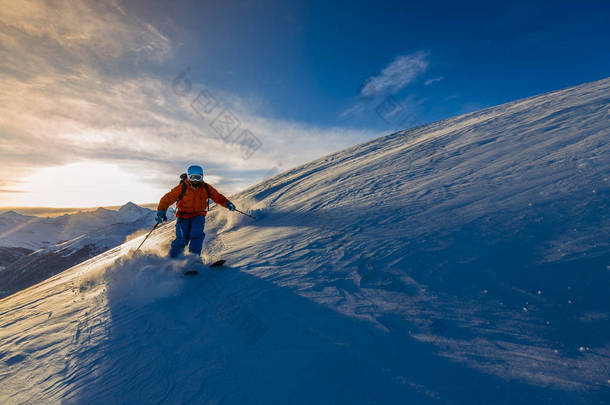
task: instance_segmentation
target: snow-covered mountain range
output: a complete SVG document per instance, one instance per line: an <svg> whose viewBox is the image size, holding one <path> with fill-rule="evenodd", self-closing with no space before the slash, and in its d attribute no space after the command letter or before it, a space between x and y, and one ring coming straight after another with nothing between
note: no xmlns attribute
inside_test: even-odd
<svg viewBox="0 0 610 405"><path fill-rule="evenodd" d="M10 211L0 214L0 247L19 247L34 250L42 249L61 242L67 241L112 224L133 222L146 215L150 215L152 211L130 202L116 210L110 210L101 207L94 211L86 211L54 217L42 217L23 215Z"/></svg>
<svg viewBox="0 0 610 405"><path fill-rule="evenodd" d="M269 179L230 198L240 208L257 216L255 220L215 207L206 220L205 259L227 259L224 269L205 269L187 260L167 261L166 256L173 232L172 223L159 228L144 245L144 254L132 254L141 237L127 242L28 289L0 301L0 403L20 403L375 404L610 404L610 105L610 78L506 104L386 136L313 161ZM185 277L181 271L196 267L202 272L196 277Z"/></svg>
<svg viewBox="0 0 610 405"><path fill-rule="evenodd" d="M45 279L72 266L123 243L130 234L150 228L154 222L155 212L130 202L116 210L100 208L94 211L63 215L58 217L49 218L21 215L12 211L0 214L0 278L0 297L6 296Z"/></svg>

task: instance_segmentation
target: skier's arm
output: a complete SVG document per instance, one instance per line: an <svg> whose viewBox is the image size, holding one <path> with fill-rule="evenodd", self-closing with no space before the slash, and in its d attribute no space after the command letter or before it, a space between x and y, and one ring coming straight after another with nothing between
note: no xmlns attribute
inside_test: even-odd
<svg viewBox="0 0 610 405"><path fill-rule="evenodd" d="M208 184L210 192L210 194L209 198L210 198L217 204L222 205L220 206L226 207L227 202L229 201L226 197L221 194L212 186Z"/></svg>
<svg viewBox="0 0 610 405"><path fill-rule="evenodd" d="M170 206L177 201L180 195L182 186L179 183L179 185L175 187L170 191L163 196L159 202L157 210L161 210L166 211L169 207Z"/></svg>

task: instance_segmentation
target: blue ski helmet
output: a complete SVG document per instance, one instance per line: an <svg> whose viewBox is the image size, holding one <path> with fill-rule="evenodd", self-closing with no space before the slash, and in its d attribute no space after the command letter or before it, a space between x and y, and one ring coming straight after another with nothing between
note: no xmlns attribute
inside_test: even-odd
<svg viewBox="0 0 610 405"><path fill-rule="evenodd" d="M196 165L192 165L188 167L187 171L187 175L198 174L202 176L203 176L203 170L201 166Z"/></svg>
<svg viewBox="0 0 610 405"><path fill-rule="evenodd" d="M200 187L202 185L203 181L203 170L201 166L195 165L191 165L187 170L187 174L189 182L190 185L196 188Z"/></svg>

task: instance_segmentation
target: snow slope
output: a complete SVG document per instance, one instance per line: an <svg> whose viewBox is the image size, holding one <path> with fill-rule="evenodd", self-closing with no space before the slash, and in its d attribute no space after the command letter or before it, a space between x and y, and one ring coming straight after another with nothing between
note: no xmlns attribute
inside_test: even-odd
<svg viewBox="0 0 610 405"><path fill-rule="evenodd" d="M610 279L609 156L610 78L576 87L518 101L375 139L285 172L232 197L237 206L258 216L256 221L216 207L207 217L206 260L227 259L229 266L220 270L203 269L199 277L186 278L179 271L195 266L188 260L169 262L164 259L174 230L170 222L146 241L144 254L132 255L138 238L74 267L46 281L0 301L0 403L60 403L335 404L393 404L416 403L451 404L610 404L610 307L607 293Z"/></svg>

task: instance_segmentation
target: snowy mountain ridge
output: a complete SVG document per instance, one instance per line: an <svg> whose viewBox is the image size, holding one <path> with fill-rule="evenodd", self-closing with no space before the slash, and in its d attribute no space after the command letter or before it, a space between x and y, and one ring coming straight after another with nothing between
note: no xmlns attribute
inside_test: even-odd
<svg viewBox="0 0 610 405"><path fill-rule="evenodd" d="M78 236L82 235L112 224L132 222L150 214L152 210L138 206L132 202L128 202L116 211L107 209L101 207L93 211L83 211L73 214L66 214L56 217L38 217L18 214L14 211L10 211L0 214L0 246L9 247L19 247L34 250L46 248L59 242L73 239Z"/></svg>
<svg viewBox="0 0 610 405"><path fill-rule="evenodd" d="M101 208L94 211L69 214L53 218L43 218L21 215L12 211L0 215L0 230L3 225L5 238L0 238L0 243L5 242L8 246L0 247L0 264L3 268L0 274L0 298L37 283L72 266L123 243L128 236L151 227L154 222L155 212L138 206L130 202L115 211ZM21 243L29 248L10 246ZM36 247L38 242L40 247L35 250L30 249Z"/></svg>
<svg viewBox="0 0 610 405"><path fill-rule="evenodd" d="M256 221L215 207L206 218L205 260L227 259L227 267L215 270L199 267L189 259L169 261L165 257L174 232L171 222L150 236L141 255L132 252L142 239L138 237L0 302L0 363L0 401L7 403L34 402L97 403L270 403L601 404L610 402L610 309L606 295L610 284L610 143L610 79L604 79L392 134L338 152L282 173L231 197L239 208L256 216ZM186 278L181 271L198 267L201 276Z"/></svg>

